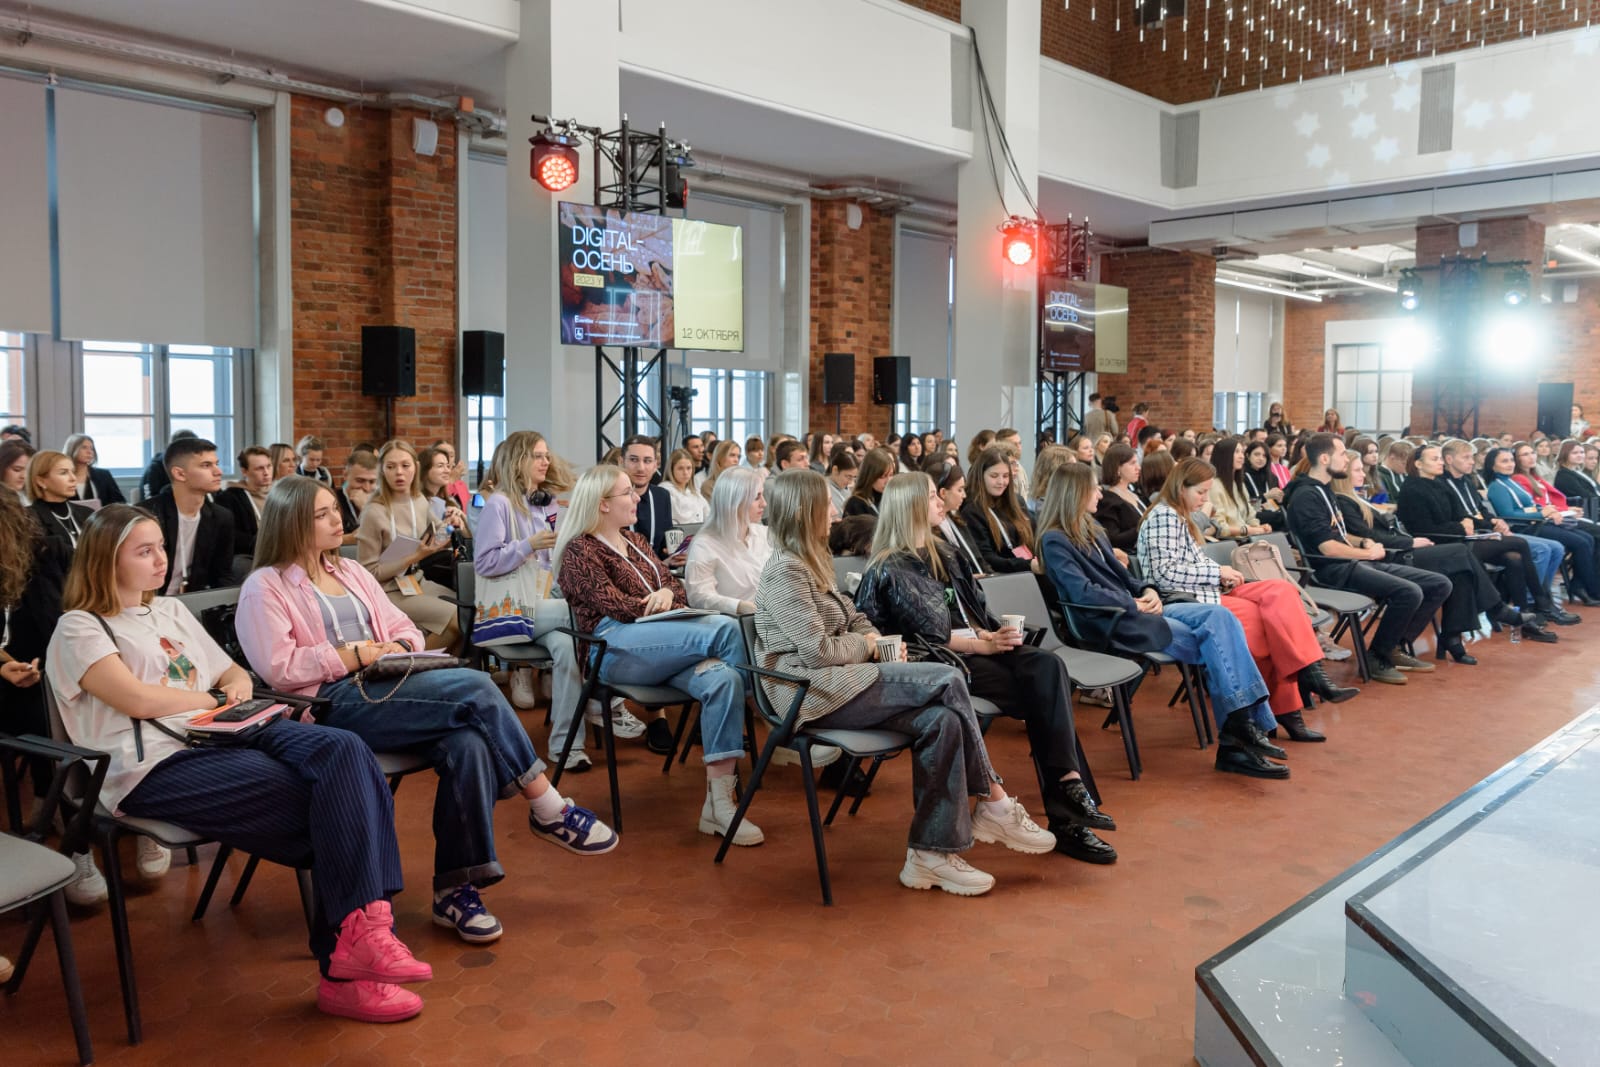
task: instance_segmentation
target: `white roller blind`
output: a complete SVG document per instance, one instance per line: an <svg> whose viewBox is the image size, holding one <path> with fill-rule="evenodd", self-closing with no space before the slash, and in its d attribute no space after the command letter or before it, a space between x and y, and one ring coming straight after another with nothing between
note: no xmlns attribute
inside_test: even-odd
<svg viewBox="0 0 1600 1067"><path fill-rule="evenodd" d="M692 366L773 371L781 370L783 343L783 214L780 208L751 202L691 193L686 214L689 219L742 228L745 352L692 351L688 358Z"/></svg>
<svg viewBox="0 0 1600 1067"><path fill-rule="evenodd" d="M46 93L44 84L0 76L0 165L0 262L0 330L50 334L52 327L50 269Z"/></svg>
<svg viewBox="0 0 1600 1067"><path fill-rule="evenodd" d="M949 373L950 315L950 260L954 242L946 237L926 235L901 229L896 249L893 354L910 357L912 376L945 379Z"/></svg>
<svg viewBox="0 0 1600 1067"><path fill-rule="evenodd" d="M56 89L57 186L61 333L64 338L255 347L257 301L254 204L254 124L251 116L200 110L70 88Z"/></svg>
<svg viewBox="0 0 1600 1067"><path fill-rule="evenodd" d="M1216 328L1214 346L1214 390L1218 392L1267 392L1273 340L1274 297L1252 295L1218 292L1216 297Z"/></svg>
<svg viewBox="0 0 1600 1067"><path fill-rule="evenodd" d="M489 330L505 333L507 317L507 228L506 163L503 158L470 156L467 165L467 209L468 245L465 275L466 285L463 330Z"/></svg>

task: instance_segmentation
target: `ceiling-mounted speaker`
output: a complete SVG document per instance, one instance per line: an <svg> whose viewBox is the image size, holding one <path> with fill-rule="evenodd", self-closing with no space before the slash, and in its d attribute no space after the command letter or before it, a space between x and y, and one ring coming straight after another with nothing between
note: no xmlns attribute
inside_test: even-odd
<svg viewBox="0 0 1600 1067"><path fill-rule="evenodd" d="M413 150L418 155L428 157L435 155L438 146L439 128L437 124L431 120L420 118L413 118Z"/></svg>

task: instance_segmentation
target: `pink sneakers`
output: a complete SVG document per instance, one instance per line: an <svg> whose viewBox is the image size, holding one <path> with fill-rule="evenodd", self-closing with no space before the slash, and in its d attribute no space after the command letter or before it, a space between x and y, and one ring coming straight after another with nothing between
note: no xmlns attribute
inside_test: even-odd
<svg viewBox="0 0 1600 1067"><path fill-rule="evenodd" d="M380 1023L398 1022L416 1016L422 1009L422 999L416 994L392 984L372 981L331 981L325 978L321 981L318 993L318 1008L325 1013L365 1022Z"/></svg>
<svg viewBox="0 0 1600 1067"><path fill-rule="evenodd" d="M378 900L346 916L330 959L328 971L330 977L357 983L405 983L425 981L432 978L431 966L415 959L405 945L392 932L393 920L389 902ZM340 1001L351 999L347 993Z"/></svg>

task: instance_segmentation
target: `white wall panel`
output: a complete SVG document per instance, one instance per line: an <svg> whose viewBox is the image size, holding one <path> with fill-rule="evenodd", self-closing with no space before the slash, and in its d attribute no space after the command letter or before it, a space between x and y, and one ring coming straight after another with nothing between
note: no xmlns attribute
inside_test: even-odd
<svg viewBox="0 0 1600 1067"><path fill-rule="evenodd" d="M0 187L0 330L47 333L52 331L50 265L46 89L42 81L26 81L0 76Z"/></svg>

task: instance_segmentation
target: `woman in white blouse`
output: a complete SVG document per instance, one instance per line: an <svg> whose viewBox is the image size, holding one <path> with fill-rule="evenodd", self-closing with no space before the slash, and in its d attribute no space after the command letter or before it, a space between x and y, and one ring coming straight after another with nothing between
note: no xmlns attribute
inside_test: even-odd
<svg viewBox="0 0 1600 1067"><path fill-rule="evenodd" d="M671 501L672 521L676 524L705 522L709 511L709 503L701 494L695 482L694 462L687 450L679 449L671 452L667 469L667 477L662 484L667 490Z"/></svg>
<svg viewBox="0 0 1600 1067"><path fill-rule="evenodd" d="M690 544L686 563L685 584L688 602L692 607L732 614L752 613L758 580L770 553L766 527L760 524L766 507L760 475L746 468L736 468L724 471L716 481L711 500L709 519Z"/></svg>

